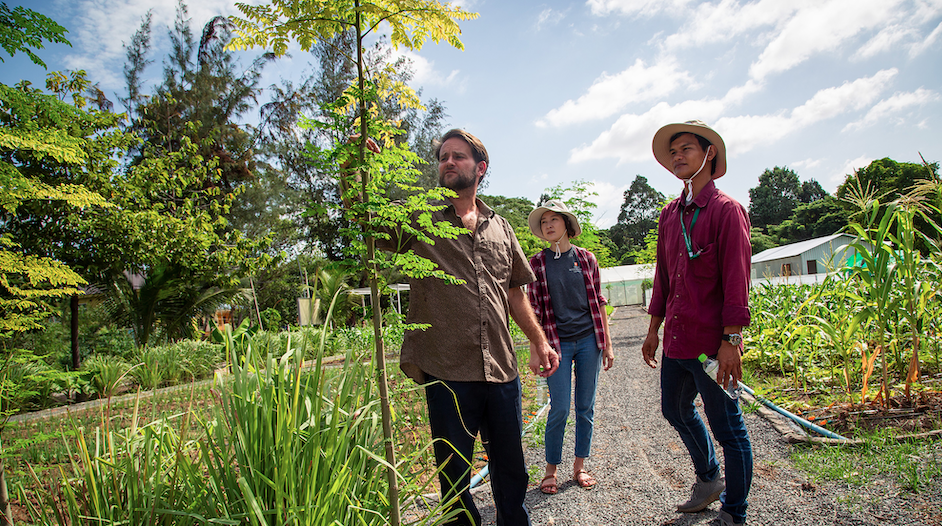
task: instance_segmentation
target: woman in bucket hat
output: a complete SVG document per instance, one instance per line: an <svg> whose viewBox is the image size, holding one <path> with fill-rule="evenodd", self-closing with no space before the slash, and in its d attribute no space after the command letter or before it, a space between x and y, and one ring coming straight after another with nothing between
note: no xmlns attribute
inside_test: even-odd
<svg viewBox="0 0 942 526"><path fill-rule="evenodd" d="M600 274L596 257L589 251L571 244L570 240L581 233L579 222L562 201L550 200L530 213L528 219L531 231L538 237L550 243L548 248L531 257L530 262L537 279L527 287L529 299L551 345L560 356L559 369L547 379L551 402L545 433L546 471L539 488L543 493L554 494L558 491L557 466L561 461L564 431L569 412L571 396L574 392L576 420L575 425L575 456L573 464L573 481L583 488L592 488L597 482L585 469L584 464L590 452L593 428L594 408L598 375L601 367L607 370L612 366L614 357L605 308L606 300L601 293Z"/></svg>

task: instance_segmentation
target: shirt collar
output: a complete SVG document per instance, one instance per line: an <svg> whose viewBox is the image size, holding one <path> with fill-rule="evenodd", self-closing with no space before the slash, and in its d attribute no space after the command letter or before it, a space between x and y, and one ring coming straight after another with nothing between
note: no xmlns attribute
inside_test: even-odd
<svg viewBox="0 0 942 526"><path fill-rule="evenodd" d="M691 204L699 208L702 208L707 205L717 190L715 185L715 181L711 179L701 190L699 194L695 198ZM680 197L683 200L683 196Z"/></svg>

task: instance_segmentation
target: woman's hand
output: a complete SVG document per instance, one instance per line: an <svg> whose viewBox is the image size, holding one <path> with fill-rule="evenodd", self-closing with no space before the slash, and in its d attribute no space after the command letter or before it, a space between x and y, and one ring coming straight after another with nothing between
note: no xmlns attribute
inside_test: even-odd
<svg viewBox="0 0 942 526"><path fill-rule="evenodd" d="M614 358L614 352L612 346L608 345L603 351L602 362L603 366L603 370L607 371L613 366Z"/></svg>

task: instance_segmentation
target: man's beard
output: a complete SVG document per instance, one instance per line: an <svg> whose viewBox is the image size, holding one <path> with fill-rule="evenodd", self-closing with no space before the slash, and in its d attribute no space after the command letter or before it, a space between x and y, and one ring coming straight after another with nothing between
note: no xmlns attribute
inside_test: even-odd
<svg viewBox="0 0 942 526"><path fill-rule="evenodd" d="M439 185L443 187L448 188L456 192L470 188L476 184L477 176L472 173L459 171L456 177L452 178L451 183L446 183L444 174L440 175Z"/></svg>

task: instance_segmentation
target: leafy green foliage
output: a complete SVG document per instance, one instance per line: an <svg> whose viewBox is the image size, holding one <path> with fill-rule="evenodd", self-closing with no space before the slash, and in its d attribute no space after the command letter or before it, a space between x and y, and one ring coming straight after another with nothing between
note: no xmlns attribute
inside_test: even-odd
<svg viewBox="0 0 942 526"><path fill-rule="evenodd" d="M531 256L545 247L545 242L530 231L528 220L529 213L536 207L528 198L510 198L502 196L493 196L478 194L479 198L510 223L525 255Z"/></svg>
<svg viewBox="0 0 942 526"><path fill-rule="evenodd" d="M643 252L649 232L656 227L665 196L649 185L645 177L638 175L632 182L628 190L624 191L624 200L621 206L617 223L609 229L608 235L616 248L613 255L619 264L643 263L637 260L637 253Z"/></svg>
<svg viewBox="0 0 942 526"><path fill-rule="evenodd" d="M148 421L144 400L138 396L132 407L106 409L97 422L77 415L69 436L60 437L69 449L61 454L61 469L45 476L32 471L29 498L24 487L20 495L29 504L33 519L44 524L73 524L94 521L113 523L233 524L242 523L335 525L339 524L386 525L392 504L386 500L383 453L385 440L381 429L375 372L361 352L369 352L368 345L355 352L349 347L340 366L327 365L327 332L311 332L270 345L251 336L245 341L246 359L199 401L184 393L182 403L171 404L174 409ZM441 507L421 497L434 491L426 473L411 471L413 465L427 466L430 449L409 445L406 435L395 439L404 456L394 468L408 490L402 494L403 502L422 501L431 513L411 523L417 525L441 523ZM404 410L398 416L404 424L422 419L421 411ZM16 444L20 451L31 446L22 440ZM313 368L304 365L308 357L315 357ZM203 388L183 391L200 396ZM420 398L411 390L403 398ZM162 407L169 404L162 396L157 402Z"/></svg>
<svg viewBox="0 0 942 526"><path fill-rule="evenodd" d="M794 387L809 389L829 383L840 385L851 401L879 400L886 404L896 386L903 386L908 398L921 388L920 370L940 370L938 316L942 314L940 297L932 285L942 279L942 261L936 240L940 230L933 226L936 237L928 237L914 227L914 218L921 217L930 225L934 225L920 205L921 201L910 196L885 204L865 196L860 201L862 223L853 222L850 226L858 240L851 244L856 255L829 273L823 283L802 286L788 285L756 287L751 292L750 303L754 314L745 361L758 370L777 370L778 374L792 376ZM931 250L927 258L916 247L916 239L921 237ZM875 396L869 387L878 376L880 387Z"/></svg>
<svg viewBox="0 0 942 526"><path fill-rule="evenodd" d="M753 227L764 229L771 225L777 225L789 217L798 203L798 198L801 188L797 173L790 169L777 166L771 170L765 170L759 177L759 185L755 188L749 190L750 201L749 208L750 219Z"/></svg>
<svg viewBox="0 0 942 526"><path fill-rule="evenodd" d="M26 53L32 62L45 68L45 64L33 50L43 48L43 41L71 45L64 35L68 31L48 17L22 6L16 6L11 10L5 1L0 6L0 46L12 57L18 52ZM2 56L0 62L3 62Z"/></svg>
<svg viewBox="0 0 942 526"><path fill-rule="evenodd" d="M794 208L790 217L777 225L767 225L767 231L770 237L777 239L779 244L789 244L834 234L846 228L848 224L847 213L835 197L828 195L826 197L807 203L800 203ZM754 248L754 253L758 251Z"/></svg>
<svg viewBox="0 0 942 526"><path fill-rule="evenodd" d="M351 237L361 236L365 250L359 252L370 283L372 304L379 305L378 293L382 284L379 269L395 267L414 277L436 277L454 282L453 278L412 252L376 253L375 239L382 236L389 240L389 230L429 242L432 236L453 238L461 231L449 224L432 225L430 212L437 206L428 199L445 197L443 190L431 190L422 195L409 195L400 206L391 206L387 189L396 186L408 194L416 190L415 154L396 144L395 137L402 132L383 119L379 109L381 101L393 98L403 107L417 108L421 106L414 91L381 72L370 72L364 60L364 39L381 24L391 29L391 45L417 49L428 39L438 42L443 39L461 49L457 21L475 17L449 5L422 0L378 0L374 2L310 2L297 0L262 6L237 5L247 19L233 19L239 37L230 44L236 48L254 46L270 47L278 56L287 52L289 39L297 42L303 50L309 50L313 44L349 29L355 33L356 80L347 93L328 108L334 115L320 123L342 137L358 137L349 148L342 142L333 148L313 148L312 158L340 172L344 199L351 203L347 217L359 222L360 232L348 232ZM383 341L377 337L375 353L383 432L386 442L385 455L391 523L396 526L400 523L398 484L395 472L395 452L391 445L392 433ZM378 309L373 311L373 328L378 337L382 333L382 322ZM350 108L355 108L357 123L353 130L343 121ZM376 140L382 147L381 153L367 156L368 139Z"/></svg>
<svg viewBox="0 0 942 526"><path fill-rule="evenodd" d="M436 43L445 40L456 49L464 49L457 35L461 33L456 21L477 18L476 14L462 11L461 7L424 0L381 0L370 2L346 1L324 2L302 2L295 0L269 5L257 5L237 4L246 18L233 20L240 37L232 42L232 47L238 49L257 47L271 49L279 56L287 52L289 42L294 41L305 51L309 51L316 41L327 39L353 25L363 29L362 35L368 34L382 23L389 23L392 44L410 49L420 49L428 39Z"/></svg>
<svg viewBox="0 0 942 526"><path fill-rule="evenodd" d="M926 210L926 217L915 217L914 227L925 236L935 238L934 228L926 221L930 220L936 224L942 223L942 214L939 209L939 163L918 163L898 162L888 158L882 158L874 161L868 166L848 175L844 183L839 186L835 195L840 200L853 221L863 223L867 220L864 212L872 202L878 201L884 209L891 203L904 196L908 195L928 197L931 208ZM920 237L917 241L917 248L926 255L929 250ZM936 200L932 201L933 195Z"/></svg>

